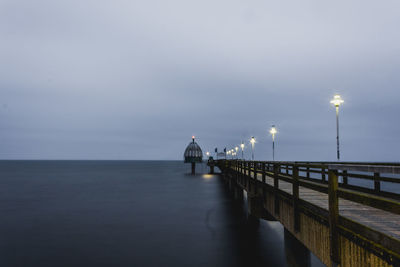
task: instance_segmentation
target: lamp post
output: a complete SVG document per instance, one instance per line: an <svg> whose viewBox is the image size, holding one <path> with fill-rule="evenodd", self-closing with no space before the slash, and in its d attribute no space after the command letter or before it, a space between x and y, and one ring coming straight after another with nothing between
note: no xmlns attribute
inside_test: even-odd
<svg viewBox="0 0 400 267"><path fill-rule="evenodd" d="M237 145L235 148L235 153L237 159L237 153L239 148L238 147Z"/></svg>
<svg viewBox="0 0 400 267"><path fill-rule="evenodd" d="M272 136L272 152L273 162L274 160L274 147L275 135L277 132L276 127L275 129L275 125L272 125L271 130L270 128L270 133Z"/></svg>
<svg viewBox="0 0 400 267"><path fill-rule="evenodd" d="M244 143L242 142L240 146L241 148L242 156L242 160L244 160Z"/></svg>
<svg viewBox="0 0 400 267"><path fill-rule="evenodd" d="M330 103L334 104L334 105L336 109L336 126L337 138L336 136L337 142L337 159L339 162L340 158L339 141L339 106L345 101L343 100L342 100L340 95L336 94L332 100L331 99Z"/></svg>
<svg viewBox="0 0 400 267"><path fill-rule="evenodd" d="M254 162L254 145L256 141L254 137L255 136L251 137L250 141L252 148L252 159Z"/></svg>

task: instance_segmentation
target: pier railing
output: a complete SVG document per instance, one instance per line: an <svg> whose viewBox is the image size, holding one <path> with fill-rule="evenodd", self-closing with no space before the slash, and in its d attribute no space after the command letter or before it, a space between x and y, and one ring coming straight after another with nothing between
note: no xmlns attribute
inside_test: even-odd
<svg viewBox="0 0 400 267"><path fill-rule="evenodd" d="M339 163L335 162L319 163L293 162L275 162L243 161L238 160L236 161L226 161L231 163L233 167L247 171L253 178L261 174L261 181L264 182L266 176L291 183L298 181L298 185L325 193L329 193L329 173L331 173L332 177L338 185L338 196L346 199L375 207L381 209L400 214L400 205L398 201L400 198L400 164L376 163ZM391 187L390 184L397 184L398 192L395 187ZM354 179L351 184L348 179ZM381 188L383 183L386 188ZM356 181L363 181L366 183L362 183Z"/></svg>
<svg viewBox="0 0 400 267"><path fill-rule="evenodd" d="M318 213L329 225L331 240L331 257L335 262L339 262L338 241L338 233L351 236L357 235L361 241L365 239L372 243L376 253L387 254L388 250L395 253L387 256L391 262L393 257L400 259L400 241L381 229L374 229L361 222L341 216L339 212L339 198L393 214L400 215L400 163L371 163L349 162L340 163L336 162L293 162L263 161L219 160L218 165L225 169L229 169L246 176L260 185L264 185L275 195L286 199L292 203L294 211L294 228L299 230L299 210L306 210ZM301 187L328 194L328 203L327 212L316 206L300 199L299 187ZM291 193L280 190L279 181L292 184ZM273 183L267 183L265 179L272 179ZM275 212L279 212L279 206L275 208ZM274 201L276 207L280 201ZM379 247L383 247L386 249L381 251Z"/></svg>

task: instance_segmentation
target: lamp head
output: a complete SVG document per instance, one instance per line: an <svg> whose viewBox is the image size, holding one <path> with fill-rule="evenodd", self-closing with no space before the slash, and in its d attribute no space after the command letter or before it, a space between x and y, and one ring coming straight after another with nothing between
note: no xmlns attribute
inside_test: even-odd
<svg viewBox="0 0 400 267"><path fill-rule="evenodd" d="M330 103L334 104L335 107L339 107L344 101L339 94L336 94L332 100L331 99Z"/></svg>
<svg viewBox="0 0 400 267"><path fill-rule="evenodd" d="M269 132L270 132L271 135L275 135L277 132L276 127L275 129L275 125L272 125L272 126Z"/></svg>
<svg viewBox="0 0 400 267"><path fill-rule="evenodd" d="M251 138L250 142L253 146L256 141L254 137L251 137Z"/></svg>

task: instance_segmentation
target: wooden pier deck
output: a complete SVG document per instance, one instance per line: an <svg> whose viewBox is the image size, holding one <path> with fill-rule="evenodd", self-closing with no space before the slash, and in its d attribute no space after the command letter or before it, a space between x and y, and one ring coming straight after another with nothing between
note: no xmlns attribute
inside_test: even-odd
<svg viewBox="0 0 400 267"><path fill-rule="evenodd" d="M328 163L284 162L254 162L234 160L230 161L219 161L217 165L227 177L241 188L247 191L250 198L262 198L262 208L280 222L312 251L326 264L332 266L400 266L400 194L396 190L388 191L381 190L381 186L388 183L393 184L400 189L400 165L396 164ZM367 181L374 186L369 187L365 184L349 183L350 179L354 180Z"/></svg>
<svg viewBox="0 0 400 267"><path fill-rule="evenodd" d="M339 214L346 217L393 237L400 240L400 215L392 213L365 205L352 201L344 199L339 197ZM329 204L328 195L299 185L299 198L322 208L328 211L329 209ZM289 194L292 194L292 184L284 181L279 181L279 188ZM266 176L266 183L272 186L274 185L273 177ZM259 173L256 178L261 181L261 176Z"/></svg>

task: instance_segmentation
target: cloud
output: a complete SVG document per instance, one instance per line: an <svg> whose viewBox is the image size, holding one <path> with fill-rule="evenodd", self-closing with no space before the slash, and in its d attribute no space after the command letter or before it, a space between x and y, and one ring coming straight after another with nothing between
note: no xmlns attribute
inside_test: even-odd
<svg viewBox="0 0 400 267"><path fill-rule="evenodd" d="M395 122L399 109L396 101L399 97L400 37L397 33L400 20L397 11L400 5L396 0L379 3L372 1L338 1L331 3L316 1L155 1L48 1L5 0L0 5L0 58L0 96L1 158L76 158L179 159L192 134L198 135L205 151L216 147L233 146L252 135L259 137L258 157L267 159L270 154L268 128L273 122L280 129L277 155L279 159L335 159L334 112L328 104L333 93L341 93L346 101L341 112L343 160L398 160L400 148L395 140L400 128ZM373 122L378 122L380 129L386 129L384 137ZM376 153L365 153L373 148Z"/></svg>

